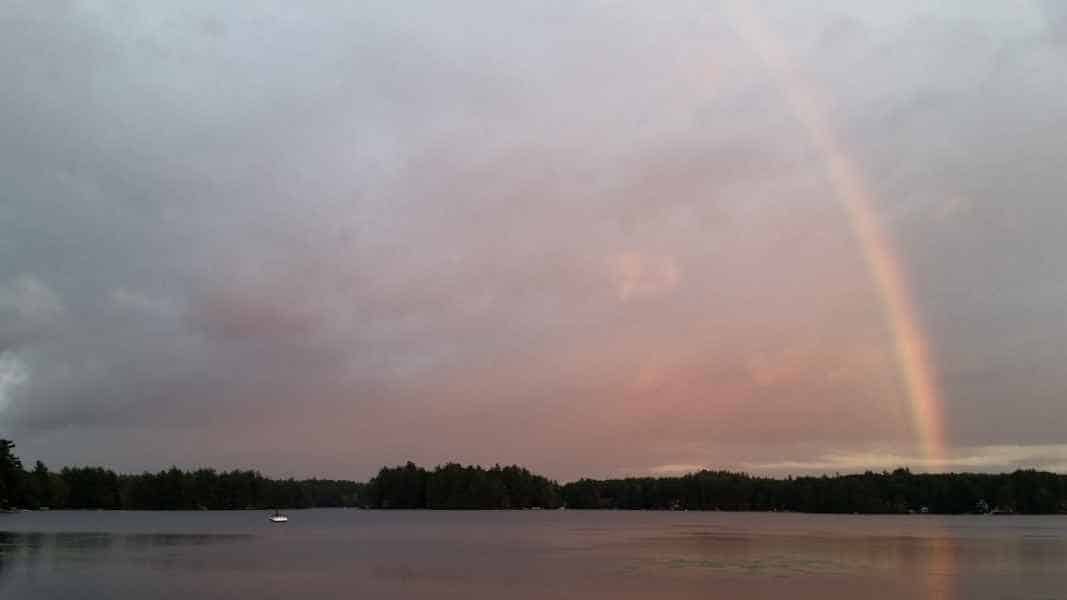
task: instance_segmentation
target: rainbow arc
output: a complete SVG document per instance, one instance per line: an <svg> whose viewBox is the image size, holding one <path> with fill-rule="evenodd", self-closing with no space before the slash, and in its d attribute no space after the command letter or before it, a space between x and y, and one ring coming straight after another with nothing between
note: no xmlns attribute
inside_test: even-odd
<svg viewBox="0 0 1067 600"><path fill-rule="evenodd" d="M796 67L785 47L748 2L734 1L727 4L736 31L742 39L759 57L772 74L794 116L801 125L824 165L828 181L839 204L845 213L881 301L885 318L892 335L896 364L903 380L919 450L928 465L935 468L946 464L947 446L943 420L943 403L928 345L898 251L881 224L875 209L875 197L864 177L860 166L852 158L827 118L817 86Z"/></svg>

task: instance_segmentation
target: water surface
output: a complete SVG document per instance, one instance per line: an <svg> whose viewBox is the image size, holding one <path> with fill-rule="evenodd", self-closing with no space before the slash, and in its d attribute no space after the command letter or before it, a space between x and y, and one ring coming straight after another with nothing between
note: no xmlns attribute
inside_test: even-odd
<svg viewBox="0 0 1067 600"><path fill-rule="evenodd" d="M1067 517L796 515L792 514L596 511L445 512L333 510L294 511L286 525L271 525L263 512L47 512L0 515L0 598L28 599L61 598L134 600L143 598L260 599L363 594L367 598L615 598L788 598L828 600L862 598L1067 598Z"/></svg>

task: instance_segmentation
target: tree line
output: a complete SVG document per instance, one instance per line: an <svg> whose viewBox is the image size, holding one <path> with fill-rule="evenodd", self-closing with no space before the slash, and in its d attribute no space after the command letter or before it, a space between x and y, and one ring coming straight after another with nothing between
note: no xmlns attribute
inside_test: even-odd
<svg viewBox="0 0 1067 600"><path fill-rule="evenodd" d="M575 508L755 511L788 511L814 513L897 514L915 512L954 514L993 512L1032 514L1067 513L1067 476L1033 470L1018 470L1009 474L949 473L925 474L899 469L890 472L866 472L862 474L776 479L724 471L705 471L677 477L599 480L584 479L562 486L562 496L567 506Z"/></svg>
<svg viewBox="0 0 1067 600"><path fill-rule="evenodd" d="M39 460L28 472L14 453L14 443L0 439L0 508L22 507L29 508L164 510L296 508L360 506L364 484L351 481L319 479L270 479L255 471L237 470L220 472L213 469L182 470L175 467L156 473L122 474L100 467L67 467L53 473Z"/></svg>
<svg viewBox="0 0 1067 600"><path fill-rule="evenodd" d="M484 468L450 463L429 470L413 464L383 468L366 483L343 480L307 479L271 479L251 470L218 471L207 469L185 471L174 467L160 472L125 475L100 467L69 467L52 472L40 460L28 471L17 456L12 442L0 439L0 508L142 509L163 510L335 507L343 506L388 509L512 509L547 508L659 510L784 511L819 513L895 513L924 512L954 514L996 511L1025 514L1067 513L1067 475L1031 470L1000 474L954 473L924 474L902 469L887 472L778 479L725 471L705 471L676 477L608 479L583 479L563 485L518 466Z"/></svg>
<svg viewBox="0 0 1067 600"><path fill-rule="evenodd" d="M377 475L368 482L366 489L366 500L369 507L389 509L502 509L557 508L562 506L561 489L558 483L517 466L483 468L479 466L465 466L449 462L430 471L409 462L403 466L382 468Z"/></svg>

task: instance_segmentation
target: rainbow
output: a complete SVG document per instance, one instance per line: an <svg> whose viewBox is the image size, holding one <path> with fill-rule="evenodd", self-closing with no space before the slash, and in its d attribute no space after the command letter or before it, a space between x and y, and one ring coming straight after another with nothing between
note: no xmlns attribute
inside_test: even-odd
<svg viewBox="0 0 1067 600"><path fill-rule="evenodd" d="M756 53L771 72L795 117L799 121L822 160L832 189L849 222L882 303L885 317L893 339L895 357L910 407L913 429L925 464L934 469L945 465L947 444L943 421L943 404L933 363L928 353L927 343L898 252L881 225L874 209L875 198L865 180L860 167L852 160L826 117L817 87L794 66L784 46L746 1L735 1L727 3L729 15L738 34Z"/></svg>

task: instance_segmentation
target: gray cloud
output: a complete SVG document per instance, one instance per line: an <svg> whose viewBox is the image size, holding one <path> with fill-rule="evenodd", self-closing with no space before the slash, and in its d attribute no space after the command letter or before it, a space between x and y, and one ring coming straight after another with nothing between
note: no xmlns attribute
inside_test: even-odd
<svg viewBox="0 0 1067 600"><path fill-rule="evenodd" d="M365 477L383 462L518 461L560 477L714 466L844 465L831 457L914 456L914 434L878 298L812 145L757 55L719 8L683 3L654 8L640 3L372 5L295 8L285 3L183 3L181 7L18 2L0 8L0 78L9 83L0 123L0 434L16 438L23 454L55 463L103 462L131 470L168 464L252 465L277 473ZM952 8L848 3L758 8L811 83L825 95L834 127L878 198L878 213L899 246L941 377L951 441L962 448L1047 448L1062 441L1067 273L1058 257L1064 254L1065 56L1056 2L1025 12L996 3ZM1048 455L1019 449L1010 464Z"/></svg>

